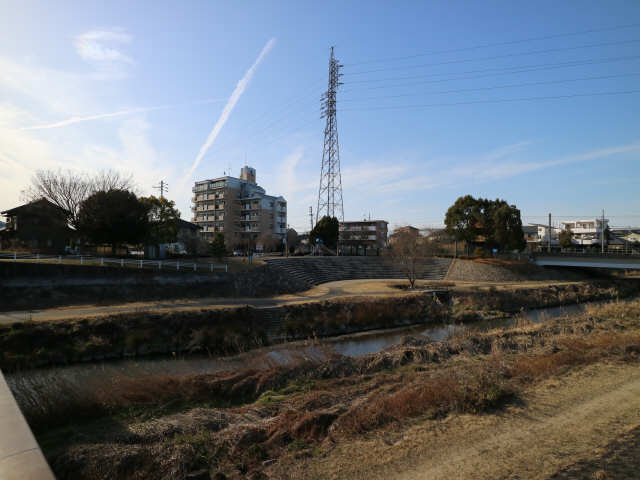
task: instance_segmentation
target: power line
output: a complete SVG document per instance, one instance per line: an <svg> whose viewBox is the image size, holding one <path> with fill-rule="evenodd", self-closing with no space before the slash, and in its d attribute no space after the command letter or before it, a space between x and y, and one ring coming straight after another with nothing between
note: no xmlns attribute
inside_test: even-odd
<svg viewBox="0 0 640 480"><path fill-rule="evenodd" d="M294 134L300 131L305 127L311 125L319 120L315 117L303 123L296 125L299 127L292 131L287 131L267 141L260 144L260 147L263 148L266 146L270 145L275 142L276 142L286 136ZM251 150L253 152L253 146Z"/></svg>
<svg viewBox="0 0 640 480"><path fill-rule="evenodd" d="M451 60L442 62L438 62L416 65L403 66L404 69L414 69L428 67L480 61L492 60L539 54L576 50L586 48L592 48L606 46L610 46L634 43L640 42L640 38L621 41L599 43L568 47L559 47L550 49L536 50L524 52L519 52L486 57L461 59ZM391 67L357 72L346 73L345 76L349 76L366 74L392 70L398 70L398 67Z"/></svg>
<svg viewBox="0 0 640 480"><path fill-rule="evenodd" d="M562 99L582 97L608 96L640 93L640 90L629 90L625 91L594 92L590 93L550 96L526 97L514 98L470 101L446 103L439 103L419 105L382 106L378 107L353 108L341 109L341 111L381 110L412 109L417 109L433 107L446 106L468 105L475 104L506 103L512 102L527 101Z"/></svg>
<svg viewBox="0 0 640 480"><path fill-rule="evenodd" d="M282 113L289 110L303 101L308 100L311 92L313 93L314 102L318 95L317 88L321 85L320 81L313 84L312 89L308 89L302 94L294 97L280 108L275 111L275 113ZM267 125L256 129L249 135L244 138L246 144L247 139L255 139L258 135L267 131L274 125L284 118L289 118L285 115ZM255 125L257 127L259 127L258 121L263 119L270 113L274 113L273 110L265 110L248 121L244 125L244 127ZM217 153L221 150L237 142L234 140L229 138L225 141L217 144L212 147L209 154L213 153Z"/></svg>
<svg viewBox="0 0 640 480"><path fill-rule="evenodd" d="M360 62L347 64L347 66L353 66L374 63L388 62L433 55L438 54L449 53L501 46L537 41L553 39L592 33L595 33L639 27L640 24L630 24L614 26L596 29L592 29L534 37L513 40L501 42L490 43L452 49L441 50L437 50L406 56L381 58Z"/></svg>
<svg viewBox="0 0 640 480"><path fill-rule="evenodd" d="M555 63L549 63L504 67L494 67L490 68L469 70L460 72L437 72L419 75L396 77L388 77L380 79L372 79L343 82L347 85L351 85L361 83L370 83L400 80L420 79L446 75L461 75L490 72L494 72L484 75L478 75L459 77L452 77L439 79L379 86L375 87L360 87L343 90L348 92L349 91L365 89L375 89L399 86L406 86L425 83L434 83L481 78L489 76L518 74L551 69L609 63L640 59L640 55L630 55L632 56L609 57L597 59L574 60L570 61Z"/></svg>
<svg viewBox="0 0 640 480"><path fill-rule="evenodd" d="M516 84L511 84L483 87L482 87L448 90L431 92L421 92L409 94L403 94L383 96L349 99L341 100L344 102L349 102L369 100L376 100L388 98L392 98L409 97L424 94L430 95L441 94L459 93L463 92L489 90L507 88L513 88L527 86L545 85L578 81L598 80L634 76L640 75L640 72L631 73L590 77L586 77L545 81L531 82Z"/></svg>
<svg viewBox="0 0 640 480"><path fill-rule="evenodd" d="M261 129L255 132L251 137L252 139L257 137L257 136L270 130L271 128L279 123L284 120L290 120L291 116L287 113L285 113L285 114L277 118L273 121L268 124ZM251 147L251 150L253 150L257 147L255 145ZM318 99L314 99L314 104L316 100ZM304 104L308 103L310 102L304 102L306 103Z"/></svg>

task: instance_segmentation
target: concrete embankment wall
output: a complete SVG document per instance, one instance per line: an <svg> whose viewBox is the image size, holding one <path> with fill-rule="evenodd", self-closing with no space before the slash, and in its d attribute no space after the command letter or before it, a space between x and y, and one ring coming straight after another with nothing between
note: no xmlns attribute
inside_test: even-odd
<svg viewBox="0 0 640 480"><path fill-rule="evenodd" d="M178 273L90 266L0 262L0 311L28 310L87 303L110 303L177 298L253 296L258 297L297 292L307 289L307 285L281 271L265 265L248 271L225 274L193 274L185 272Z"/></svg>
<svg viewBox="0 0 640 480"><path fill-rule="evenodd" d="M1 372L0 373L0 479L5 480L56 480L44 457Z"/></svg>

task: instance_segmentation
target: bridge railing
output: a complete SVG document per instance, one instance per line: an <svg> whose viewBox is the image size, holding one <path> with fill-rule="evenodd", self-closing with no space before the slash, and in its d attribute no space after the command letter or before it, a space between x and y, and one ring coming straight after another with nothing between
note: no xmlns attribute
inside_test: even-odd
<svg viewBox="0 0 640 480"><path fill-rule="evenodd" d="M534 253L535 256L570 256L597 257L640 257L640 248L631 248L629 249L607 249L603 252L599 250L579 249L564 249L548 252L544 250L539 250Z"/></svg>

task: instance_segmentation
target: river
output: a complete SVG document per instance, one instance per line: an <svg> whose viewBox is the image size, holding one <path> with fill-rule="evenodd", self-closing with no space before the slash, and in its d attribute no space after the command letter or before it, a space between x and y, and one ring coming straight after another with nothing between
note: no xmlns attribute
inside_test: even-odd
<svg viewBox="0 0 640 480"><path fill-rule="evenodd" d="M407 335L424 335L435 341L441 341L466 330L481 331L514 325L519 319L536 323L552 318L582 312L587 304L565 306L525 311L514 317L472 323L464 325L446 324L431 324L372 331L318 340L313 342L298 341L271 346L228 357L189 356L178 358L147 358L72 365L31 370L5 375L6 379L18 399L27 392L39 396L56 384L73 389L94 388L96 384L107 385L124 376L133 378L154 375L182 376L227 371L236 371L248 368L261 369L279 365L284 365L301 358L321 360L334 353L351 356L359 356L377 352L398 342Z"/></svg>

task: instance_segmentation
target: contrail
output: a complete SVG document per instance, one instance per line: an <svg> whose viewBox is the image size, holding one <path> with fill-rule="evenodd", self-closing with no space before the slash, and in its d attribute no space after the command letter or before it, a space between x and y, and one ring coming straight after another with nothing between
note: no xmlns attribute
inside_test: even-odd
<svg viewBox="0 0 640 480"><path fill-rule="evenodd" d="M148 112L159 110L176 108L187 105L197 105L202 104L223 102L226 99L211 99L202 101L180 104L145 107L139 107L112 112L80 117L81 116L76 116L57 122L46 124L20 128L19 130L36 130L57 128L83 122L96 120L113 117L123 116L137 113Z"/></svg>
<svg viewBox="0 0 640 480"><path fill-rule="evenodd" d="M264 46L258 57L242 78L238 82L235 88L213 128L206 141L202 146L193 164L188 172L182 179L181 186L183 187L186 182L193 174L196 169L199 165L202 159L214 142L216 138L228 119L238 101L244 92L255 72L257 68L272 48L275 43L275 38L271 38Z"/></svg>

